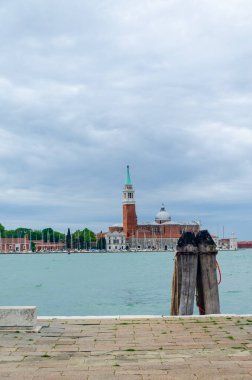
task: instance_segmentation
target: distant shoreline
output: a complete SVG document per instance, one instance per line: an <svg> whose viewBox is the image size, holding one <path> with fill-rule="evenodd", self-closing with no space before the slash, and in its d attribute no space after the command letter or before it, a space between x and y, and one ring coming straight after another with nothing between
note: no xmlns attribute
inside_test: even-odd
<svg viewBox="0 0 252 380"><path fill-rule="evenodd" d="M65 255L79 254L77 255L96 254L102 254L100 255L109 254L117 254L115 255L122 254L139 254L145 253L143 254L156 253L154 254L163 253L175 253L175 251L170 250L156 251L152 250L154 251L105 251L101 252L97 251L79 252L71 252L69 253L65 251L53 252L48 251L46 252L12 252L14 253L6 252L0 252L0 255L10 255L8 256L15 255L20 255L24 256L31 255L51 255L55 254L59 255L67 254ZM243 249L231 250L218 250L219 254L221 252L240 252L249 251L252 249L248 248L241 248Z"/></svg>

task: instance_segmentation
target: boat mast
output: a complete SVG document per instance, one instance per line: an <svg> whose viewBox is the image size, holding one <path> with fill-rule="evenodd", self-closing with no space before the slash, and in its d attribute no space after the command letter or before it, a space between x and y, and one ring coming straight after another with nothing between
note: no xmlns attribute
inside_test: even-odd
<svg viewBox="0 0 252 380"><path fill-rule="evenodd" d="M32 246L31 233L31 229L30 231L30 250L32 253Z"/></svg>
<svg viewBox="0 0 252 380"><path fill-rule="evenodd" d="M41 251L44 251L44 243L43 230L41 230L41 236L42 242Z"/></svg>

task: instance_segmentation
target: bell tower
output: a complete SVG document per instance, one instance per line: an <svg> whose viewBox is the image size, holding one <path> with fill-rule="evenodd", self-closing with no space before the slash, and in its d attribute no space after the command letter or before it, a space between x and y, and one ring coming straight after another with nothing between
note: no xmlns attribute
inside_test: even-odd
<svg viewBox="0 0 252 380"><path fill-rule="evenodd" d="M137 226L137 220L135 208L135 193L131 180L129 168L129 165L127 165L127 170L125 183L123 191L123 232L125 233L126 237L127 238L136 232Z"/></svg>

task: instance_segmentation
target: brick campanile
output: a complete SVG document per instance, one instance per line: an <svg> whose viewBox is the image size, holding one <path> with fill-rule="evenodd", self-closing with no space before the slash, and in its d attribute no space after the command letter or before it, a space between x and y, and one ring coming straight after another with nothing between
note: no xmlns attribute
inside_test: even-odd
<svg viewBox="0 0 252 380"><path fill-rule="evenodd" d="M133 234L135 234L137 227L137 218L135 208L135 201L133 185L132 184L129 170L129 166L127 166L127 172L126 179L123 192L123 231L125 234L126 238L127 238Z"/></svg>

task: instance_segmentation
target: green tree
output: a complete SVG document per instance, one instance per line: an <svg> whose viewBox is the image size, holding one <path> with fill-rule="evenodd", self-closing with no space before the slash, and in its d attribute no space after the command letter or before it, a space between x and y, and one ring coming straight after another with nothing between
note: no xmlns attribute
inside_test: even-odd
<svg viewBox="0 0 252 380"><path fill-rule="evenodd" d="M12 237L15 238L17 237L16 230L5 230L4 233L5 237L12 238Z"/></svg>
<svg viewBox="0 0 252 380"><path fill-rule="evenodd" d="M83 231L84 237L84 244L86 245L87 249L90 249L92 247L92 243L96 242L96 237L95 233L87 228L86 227Z"/></svg>
<svg viewBox="0 0 252 380"><path fill-rule="evenodd" d="M42 230L43 238L45 242L53 242L53 240L54 232L52 228L46 228Z"/></svg>
<svg viewBox="0 0 252 380"><path fill-rule="evenodd" d="M12 238L24 238L24 237L28 238L30 237L30 233L31 229L27 228L20 227L14 230L5 230L4 235L5 233L5 237Z"/></svg>
<svg viewBox="0 0 252 380"><path fill-rule="evenodd" d="M106 241L105 237L101 237L103 238L98 239L97 244L97 249L101 250L105 250L106 248Z"/></svg>
<svg viewBox="0 0 252 380"><path fill-rule="evenodd" d="M42 240L42 231L40 230L33 230L31 233L31 240Z"/></svg>
<svg viewBox="0 0 252 380"><path fill-rule="evenodd" d="M72 245L71 242L71 235L70 228L68 228L68 231L66 237L66 247L67 249L71 249L72 248L71 245Z"/></svg>
<svg viewBox="0 0 252 380"><path fill-rule="evenodd" d="M31 242L31 248L32 252L35 252L36 250L36 246L34 242Z"/></svg>
<svg viewBox="0 0 252 380"><path fill-rule="evenodd" d="M54 231L54 236L55 242L65 242L65 234L63 233L57 232L59 231Z"/></svg>
<svg viewBox="0 0 252 380"><path fill-rule="evenodd" d="M96 241L96 237L95 233L87 228L83 229L85 230L76 230L72 235L72 242L73 248L78 249L89 249L93 246Z"/></svg>
<svg viewBox="0 0 252 380"><path fill-rule="evenodd" d="M63 242L65 241L65 234L61 233L57 231L55 231L51 228L46 228L42 230L42 233L41 240L43 235L43 240L46 242L56 242L56 243L60 241Z"/></svg>
<svg viewBox="0 0 252 380"><path fill-rule="evenodd" d="M14 233L15 237L20 238L29 237L29 236L31 229L20 227L16 229Z"/></svg>

